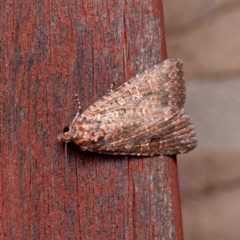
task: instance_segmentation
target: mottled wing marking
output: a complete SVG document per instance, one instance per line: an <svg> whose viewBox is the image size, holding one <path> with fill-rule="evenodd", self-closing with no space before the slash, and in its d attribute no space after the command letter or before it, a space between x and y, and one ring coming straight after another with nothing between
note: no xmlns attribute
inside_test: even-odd
<svg viewBox="0 0 240 240"><path fill-rule="evenodd" d="M70 127L70 131L61 135L60 138L64 141L72 141L79 145L82 150L111 154L134 155L148 156L155 155L169 155L188 152L196 146L197 140L193 125L189 115L184 112L183 107L185 102L186 94L185 85L183 77L183 65L181 60L175 59L167 60L144 73L130 80L118 88L114 91L109 93L89 107L82 115L76 117Z"/></svg>
<svg viewBox="0 0 240 240"><path fill-rule="evenodd" d="M109 111L114 110L120 106L133 105L135 101L141 101L143 97L149 97L154 99L158 97L159 100L156 107L159 106L163 107L169 105L173 105L179 109L183 108L185 101L186 95L185 84L183 78L183 66L181 60L176 60L171 62L169 67L170 60L166 60L161 64L157 65L149 70L145 73L141 74L125 83L114 91L109 93L89 107L85 112L86 116L90 110L93 114L104 111ZM106 102L108 103L106 106Z"/></svg>
<svg viewBox="0 0 240 240"><path fill-rule="evenodd" d="M106 138L100 140L96 145L92 145L91 151L96 151L104 153L108 153L120 155L125 155L127 150L131 156L137 153L143 156L151 154L152 155L169 155L183 153L187 152L191 148L195 148L197 141L195 134L194 128L188 114L185 114L183 110L180 110L176 115L165 121L160 122L156 120L140 125L142 126L137 128L130 129L126 132L122 133L120 141L118 136L114 136L113 138L106 139ZM109 137L113 136L110 132ZM134 134L130 135L132 134L134 129Z"/></svg>

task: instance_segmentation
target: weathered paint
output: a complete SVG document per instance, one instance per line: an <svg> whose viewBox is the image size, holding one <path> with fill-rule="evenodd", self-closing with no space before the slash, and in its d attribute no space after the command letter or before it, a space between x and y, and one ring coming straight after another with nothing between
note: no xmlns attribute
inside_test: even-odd
<svg viewBox="0 0 240 240"><path fill-rule="evenodd" d="M83 109L108 92L113 82L116 88L138 72L167 58L163 24L162 1L80 1L75 0L69 1L35 1L7 0L1 2L1 69L0 124L1 138L0 151L0 239L110 239L183 239L182 232L176 161L174 157L132 158L86 154L84 162L81 161L82 153L72 145L68 147L68 157L65 159L64 146L57 141L57 136L66 124L70 122L77 110L74 100L74 93L78 93Z"/></svg>

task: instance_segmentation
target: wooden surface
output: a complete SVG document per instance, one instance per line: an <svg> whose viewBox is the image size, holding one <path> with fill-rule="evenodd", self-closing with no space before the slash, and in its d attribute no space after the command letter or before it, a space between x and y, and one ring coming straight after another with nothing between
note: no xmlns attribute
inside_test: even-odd
<svg viewBox="0 0 240 240"><path fill-rule="evenodd" d="M83 162L83 153L74 146L69 146L65 157L64 146L57 141L57 136L72 120L77 110L74 94L78 93L83 109L87 107L108 92L112 83L115 88L136 74L167 58L163 25L162 3L158 0L148 1L80 1L76 0L56 1L13 1L7 0L0 3L1 15L1 61L0 130L1 134L0 189L0 239L157 239L183 239L176 161L174 157L135 158L106 156L97 154L87 153Z"/></svg>

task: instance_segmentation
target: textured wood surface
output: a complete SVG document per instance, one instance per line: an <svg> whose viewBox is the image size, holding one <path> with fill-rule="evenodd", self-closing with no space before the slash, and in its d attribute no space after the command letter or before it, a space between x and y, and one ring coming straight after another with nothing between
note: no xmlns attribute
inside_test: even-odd
<svg viewBox="0 0 240 240"><path fill-rule="evenodd" d="M1 40L0 125L1 138L0 147L0 239L158 239L183 239L176 161L174 157L134 158L115 156L109 156L87 153L83 162L83 153L73 145L68 146L66 159L63 145L57 141L57 136L71 121L77 110L74 94L78 93L83 109L87 107L108 92L112 83L117 87L138 73L166 59L166 51L161 1L82 1L73 0L61 1L11 1L7 0L0 3L1 17Z"/></svg>

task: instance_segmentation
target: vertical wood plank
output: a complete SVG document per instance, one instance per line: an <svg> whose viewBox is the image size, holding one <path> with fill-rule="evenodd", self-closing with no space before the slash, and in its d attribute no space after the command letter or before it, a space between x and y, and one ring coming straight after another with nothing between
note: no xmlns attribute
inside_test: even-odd
<svg viewBox="0 0 240 240"><path fill-rule="evenodd" d="M65 157L64 146L57 141L57 136L62 130L64 126L70 123L77 110L73 94L78 93L83 109L87 107L108 92L112 83L116 88L135 75L167 58L165 42L162 3L158 0L140 0L136 1L106 0L81 1L77 0L40 0L36 1L6 0L0 3L1 17L1 39L0 126L1 134L0 149L1 153L0 160L0 239L7 239L170 239L183 239L176 159L171 157L134 158L87 153L83 162L83 153L74 146L69 146Z"/></svg>

